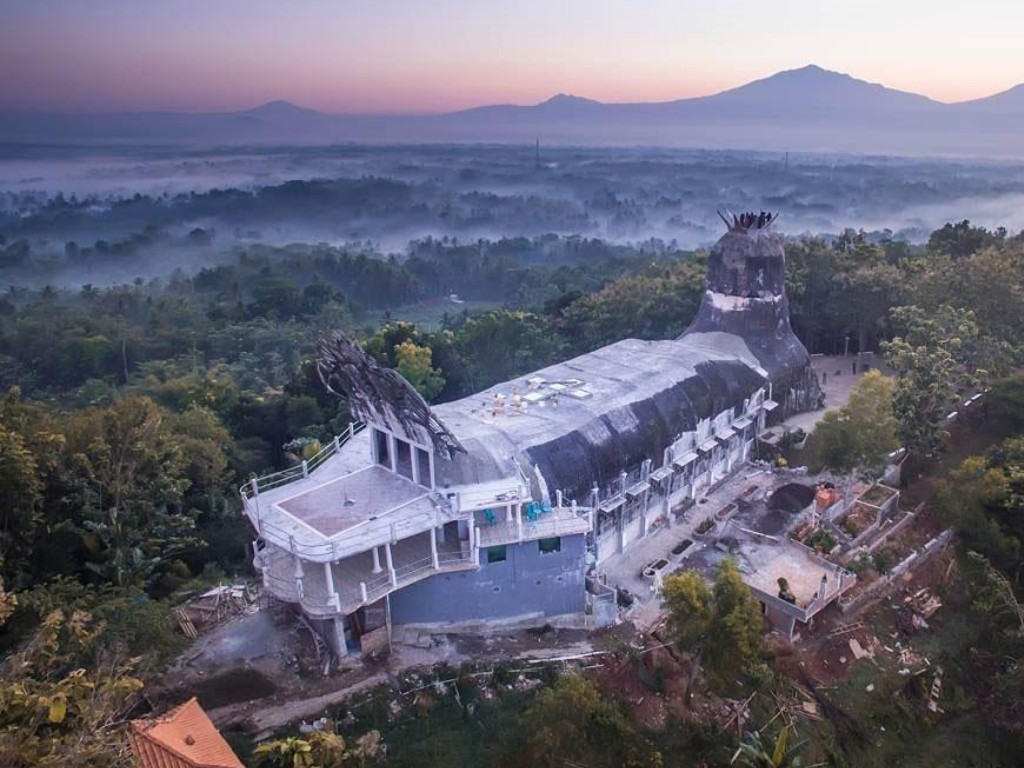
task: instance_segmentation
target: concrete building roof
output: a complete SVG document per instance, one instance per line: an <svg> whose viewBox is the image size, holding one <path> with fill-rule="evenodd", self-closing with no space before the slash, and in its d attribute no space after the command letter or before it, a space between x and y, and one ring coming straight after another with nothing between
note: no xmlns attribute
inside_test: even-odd
<svg viewBox="0 0 1024 768"><path fill-rule="evenodd" d="M437 463L442 483L457 486L511 477L535 464L552 487L583 493L595 482L602 484L615 479L624 467L635 466L649 457L659 461L663 448L684 432L695 429L697 422L741 403L767 381L767 374L741 337L723 333L700 333L677 340L651 341L628 339L494 386L478 394L432 409L469 452Z"/></svg>

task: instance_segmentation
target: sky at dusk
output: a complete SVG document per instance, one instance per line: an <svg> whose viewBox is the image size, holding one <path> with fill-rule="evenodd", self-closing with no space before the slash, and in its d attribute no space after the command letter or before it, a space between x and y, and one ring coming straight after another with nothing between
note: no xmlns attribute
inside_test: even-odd
<svg viewBox="0 0 1024 768"><path fill-rule="evenodd" d="M210 111L244 109L278 98L327 112L390 113L440 112L493 103L537 103L560 91L605 101L661 101L709 94L809 63L947 102L983 97L1024 82L1024 55L1020 47L1024 5L1010 0L805 0L686 2L675 0L325 0L4 0L0 38L0 109L93 112L128 110Z"/></svg>

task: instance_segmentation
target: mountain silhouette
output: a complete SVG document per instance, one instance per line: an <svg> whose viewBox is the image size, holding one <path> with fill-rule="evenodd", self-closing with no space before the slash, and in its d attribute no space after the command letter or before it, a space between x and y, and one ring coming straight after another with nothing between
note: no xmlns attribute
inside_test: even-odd
<svg viewBox="0 0 1024 768"><path fill-rule="evenodd" d="M658 102L606 103L562 92L534 105L490 104L435 116L331 115L278 99L243 111L195 113L127 113L84 115L0 113L0 142L50 142L107 141L205 143L318 143L348 141L387 143L426 142L531 142L538 136L546 143L583 144L638 144L717 148L860 152L897 154L1024 155L1024 84L985 98L950 105L813 65L785 71L712 95Z"/></svg>

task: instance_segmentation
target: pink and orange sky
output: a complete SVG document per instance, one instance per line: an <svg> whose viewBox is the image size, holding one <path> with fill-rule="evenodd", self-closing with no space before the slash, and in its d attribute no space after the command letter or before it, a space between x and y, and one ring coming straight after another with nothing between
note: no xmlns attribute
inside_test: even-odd
<svg viewBox="0 0 1024 768"><path fill-rule="evenodd" d="M440 112L493 103L535 103L563 91L604 101L656 101L708 94L810 63L948 102L987 96L1024 82L1024 58L1018 41L1024 26L1024 6L1011 0L802 0L689 2L669 0L291 0L6 0L0 27L0 109L89 112L129 110L242 110L278 98L327 112L394 113Z"/></svg>

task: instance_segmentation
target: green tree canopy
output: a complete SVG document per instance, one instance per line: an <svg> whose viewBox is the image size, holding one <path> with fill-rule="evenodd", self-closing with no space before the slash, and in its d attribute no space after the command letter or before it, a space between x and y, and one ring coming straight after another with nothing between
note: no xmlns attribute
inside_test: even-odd
<svg viewBox="0 0 1024 768"><path fill-rule="evenodd" d="M132 763L123 731L124 719L143 683L131 674L137 660L120 658L115 648L101 649L93 655L91 651L104 628L87 613L69 610L54 610L45 616L31 638L0 667L0 763L11 768L82 766L88 768L128 768ZM0 627L15 610L18 601L4 591L0 580ZM87 666L78 666L78 659L92 654L95 660Z"/></svg>
<svg viewBox="0 0 1024 768"><path fill-rule="evenodd" d="M615 702L604 697L593 683L578 673L571 673L562 677L552 686L542 691L524 713L520 730L523 741L516 749L517 757L513 764L559 768L567 764L582 764L596 768L661 768L663 757L650 741L641 735Z"/></svg>
<svg viewBox="0 0 1024 768"><path fill-rule="evenodd" d="M681 649L692 652L703 667L713 687L719 691L730 692L743 682L754 683L762 681L770 674L763 660L763 639L764 623L759 604L745 583L734 561L726 558L719 566L711 589L701 575L693 571L686 571L666 577L662 587L662 604L668 616L669 631Z"/></svg>
<svg viewBox="0 0 1024 768"><path fill-rule="evenodd" d="M439 370L431 367L432 357L432 352L429 347L419 346L410 341L406 341L396 346L394 350L397 371L428 401L433 400L443 389L445 385L445 379Z"/></svg>
<svg viewBox="0 0 1024 768"><path fill-rule="evenodd" d="M882 345L886 360L898 375L893 397L893 410L898 422L898 435L908 449L928 455L940 450L944 434L942 421L957 405L960 392L976 385L985 371L975 363L985 356L979 352L979 328L972 313L944 305L935 313L927 312L916 306L901 307L893 311L893 317L904 329L903 334Z"/></svg>
<svg viewBox="0 0 1024 768"><path fill-rule="evenodd" d="M892 407L893 382L875 369L863 376L852 388L848 404L839 409L828 411L815 428L814 438L824 465L841 474L855 473L870 479L877 479L884 472L888 455L900 446L897 434L898 426Z"/></svg>

